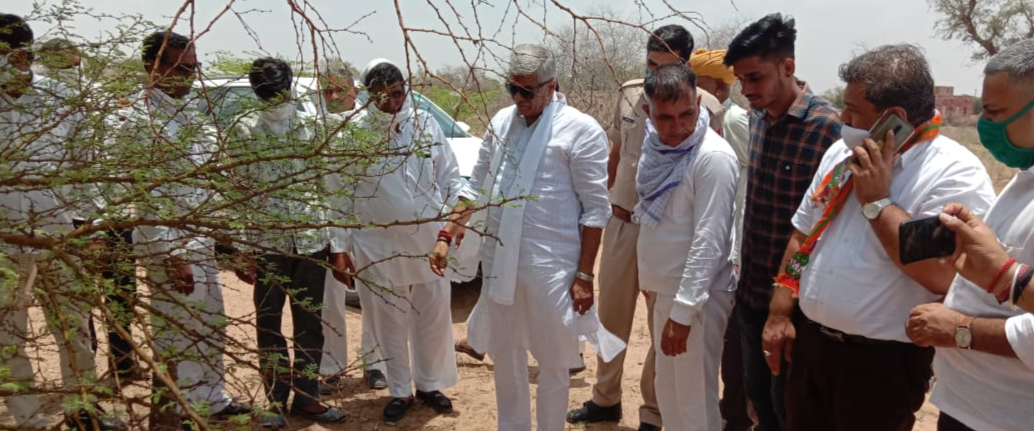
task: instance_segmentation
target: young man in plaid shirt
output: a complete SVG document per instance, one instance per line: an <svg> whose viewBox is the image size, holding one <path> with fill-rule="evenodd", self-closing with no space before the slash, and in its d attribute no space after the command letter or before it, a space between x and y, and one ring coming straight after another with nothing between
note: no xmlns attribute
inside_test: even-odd
<svg viewBox="0 0 1034 431"><path fill-rule="evenodd" d="M748 26L735 37L729 46L724 63L733 67L753 111L750 120L750 159L744 215L740 274L734 317L738 319L741 329L746 391L757 414L759 431L783 430L782 381L773 379L762 352L761 335L767 318L773 278L777 274L788 239L793 229L791 219L806 191L826 149L840 137L839 112L828 102L812 94L806 83L796 80L794 48L796 33L793 18L772 14Z"/></svg>

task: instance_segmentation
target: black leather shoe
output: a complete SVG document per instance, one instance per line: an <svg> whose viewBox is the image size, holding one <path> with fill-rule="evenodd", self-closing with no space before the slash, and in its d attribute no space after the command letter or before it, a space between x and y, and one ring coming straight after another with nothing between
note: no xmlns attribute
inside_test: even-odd
<svg viewBox="0 0 1034 431"><path fill-rule="evenodd" d="M213 417L220 418L227 418L232 416L245 415L249 415L253 413L252 405L236 401L231 401L228 405L219 411L213 414Z"/></svg>
<svg viewBox="0 0 1034 431"><path fill-rule="evenodd" d="M364 377L367 384L369 388L374 389L384 389L388 386L385 375L381 371L377 370L369 370L364 372Z"/></svg>
<svg viewBox="0 0 1034 431"><path fill-rule="evenodd" d="M416 393L416 397L418 400L434 409L438 414L449 414L453 412L453 407L450 399L445 396L444 394L439 391L423 392L418 390Z"/></svg>
<svg viewBox="0 0 1034 431"><path fill-rule="evenodd" d="M567 416L567 422L574 424L583 423L608 422L614 422L619 421L622 417L622 408L620 403L606 407L600 407L590 400L583 403L583 407L578 409L571 410Z"/></svg>
<svg viewBox="0 0 1034 431"><path fill-rule="evenodd" d="M413 397L408 398L393 398L384 409L383 414L384 419L386 422L393 423L397 422L403 418L408 410L414 403Z"/></svg>
<svg viewBox="0 0 1034 431"><path fill-rule="evenodd" d="M661 427L659 427L655 425L645 423L641 423L638 429L638 431L661 431Z"/></svg>
<svg viewBox="0 0 1034 431"><path fill-rule="evenodd" d="M118 418L97 416L85 410L81 410L70 415L66 418L66 425L74 430L81 431L116 431L129 430L124 422Z"/></svg>

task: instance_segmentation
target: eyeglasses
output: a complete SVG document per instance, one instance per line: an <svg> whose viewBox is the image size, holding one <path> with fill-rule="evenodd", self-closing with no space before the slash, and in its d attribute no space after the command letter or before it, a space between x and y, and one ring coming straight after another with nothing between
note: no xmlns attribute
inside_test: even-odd
<svg viewBox="0 0 1034 431"><path fill-rule="evenodd" d="M192 74L200 72L201 67L201 63L199 62L192 64L182 63L176 64L175 68L178 72L186 74Z"/></svg>
<svg viewBox="0 0 1034 431"><path fill-rule="evenodd" d="M509 94L513 97L519 93L523 99L530 99L534 98L538 91L540 89L549 83L550 81L544 82L535 87L530 89L508 81L505 85L505 87Z"/></svg>

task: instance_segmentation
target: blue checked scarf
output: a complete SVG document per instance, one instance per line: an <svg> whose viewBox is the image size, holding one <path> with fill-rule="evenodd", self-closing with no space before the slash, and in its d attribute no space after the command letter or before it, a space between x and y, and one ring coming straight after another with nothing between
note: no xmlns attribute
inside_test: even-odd
<svg viewBox="0 0 1034 431"><path fill-rule="evenodd" d="M639 201L634 210L636 223L649 227L655 227L660 221L669 199L669 191L680 183L687 174L699 146L707 132L711 114L701 105L695 129L691 135L677 146L672 147L662 142L652 121L648 119L646 123L646 136L636 178L636 188L639 195Z"/></svg>

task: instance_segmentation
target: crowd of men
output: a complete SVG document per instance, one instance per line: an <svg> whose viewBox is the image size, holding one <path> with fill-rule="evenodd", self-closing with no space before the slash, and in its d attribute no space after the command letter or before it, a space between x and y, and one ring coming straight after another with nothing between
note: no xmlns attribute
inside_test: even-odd
<svg viewBox="0 0 1034 431"><path fill-rule="evenodd" d="M966 148L942 133L930 66L918 46L878 46L854 57L837 71L846 86L842 111L817 95L796 75L795 20L772 14L746 26L724 50L695 50L692 35L678 24L659 27L647 37L645 77L622 85L612 123L605 127L570 104L557 87L556 55L541 45L517 45L506 65L505 86L514 103L492 117L469 183L461 179L456 157L434 116L417 107L402 67L381 58L366 64L356 84L350 71L329 66L319 69L315 116L300 114L298 81L287 61L256 58L247 77L258 104L242 119L215 133L214 118L189 97L199 70L195 41L166 29L147 36L140 49L148 83L101 126L79 124L81 112L61 108L72 91L61 74L81 61L73 45L53 40L36 48L31 26L16 15L0 14L0 137L3 147L0 349L7 372L0 374L6 404L19 430L50 426L33 384L33 369L26 349L29 305L41 304L57 343L66 397L64 422L77 429L125 429L124 420L100 408L91 307L104 304L115 317L146 306L148 357L134 341L128 319L107 318L112 376L132 380L148 370L186 420L257 414L264 428L284 428L291 417L336 424L348 416L319 399L338 388L350 358L345 341L344 288L352 285L360 294L366 384L390 392L383 420L398 423L417 402L445 415L454 409L445 391L458 382L456 351L492 359L499 431L530 431L533 425L527 353L537 360L536 429L555 431L570 423L616 422L622 418L622 374L638 296L645 297L651 344L641 370L640 430L910 430L931 386L940 431L1025 431L1034 424L1034 293L1025 295L1034 272L1034 40L1021 41L990 58L985 70L979 137L993 157L1020 172L997 198L984 165ZM218 265L228 262L253 291L259 372L268 404L254 407L227 394L224 358L227 330ZM463 237L480 244L472 265L482 267L482 294L469 319L467 338L454 343L448 274ZM957 237L954 255L905 264L901 255L901 223L934 216ZM45 181L80 164L112 159L139 160L160 179L137 191L127 182ZM568 412L571 371L583 365L581 342L591 343L599 359L591 398ZM96 278L79 276L87 264L60 242L92 230L87 248L111 255ZM870 136L875 123L893 114L915 129L909 136ZM219 200L220 217L234 221L232 230L193 213ZM74 143L86 130L104 135L102 148L83 152ZM67 54L34 73L34 51ZM732 104L729 89L739 80L750 110ZM188 175L224 178L228 188L216 190ZM283 335L284 305L291 307L293 338ZM354 104L360 85L370 93L367 104ZM137 300L137 283L147 287L149 301Z"/></svg>

